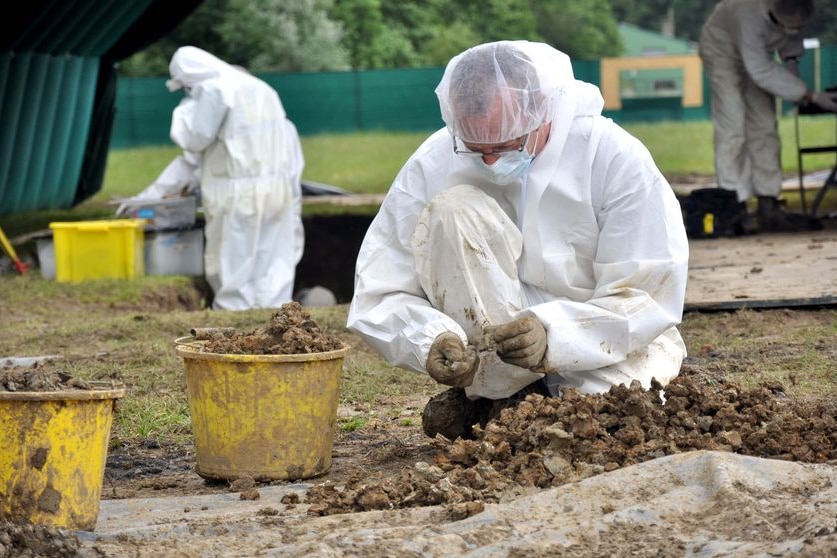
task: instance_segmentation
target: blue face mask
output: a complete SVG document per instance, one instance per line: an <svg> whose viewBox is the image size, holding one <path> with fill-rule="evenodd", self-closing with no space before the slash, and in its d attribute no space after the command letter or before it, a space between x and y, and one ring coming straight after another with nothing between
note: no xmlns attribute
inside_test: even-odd
<svg viewBox="0 0 837 558"><path fill-rule="evenodd" d="M528 171L535 156L525 149L522 151L515 151L504 154L496 161L491 165L486 164L482 158L477 158L473 161L479 169L493 182L500 185L506 185L522 177Z"/></svg>

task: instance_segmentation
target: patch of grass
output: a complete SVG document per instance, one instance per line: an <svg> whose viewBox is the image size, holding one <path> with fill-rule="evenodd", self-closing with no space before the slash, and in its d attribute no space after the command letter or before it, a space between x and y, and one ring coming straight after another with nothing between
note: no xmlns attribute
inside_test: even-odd
<svg viewBox="0 0 837 558"><path fill-rule="evenodd" d="M59 283L31 274L26 276L0 275L0 288L4 294L0 299L0 356L60 355L67 373L84 379L120 382L126 387L126 395L119 403L120 412L115 418L114 431L121 440L157 439L162 442L177 442L189 435L184 363L174 350L174 339L185 336L195 327L234 327L242 331L266 326L275 310L261 309L236 312L213 311L204 308L193 310L183 302L195 299L195 286L189 277L144 276L130 281L109 280L74 283ZM381 396L432 392L437 388L429 377L388 366L356 336L345 329L348 305L308 309L322 331L339 337L352 347L345 363L339 403L347 405L371 405Z"/></svg>
<svg viewBox="0 0 837 558"><path fill-rule="evenodd" d="M788 309L760 310L744 309L732 312L704 313L693 312L685 315L681 331L686 342L690 361L712 371L713 375L730 379L746 388L752 388L766 381L780 381L790 393L801 395L816 395L832 391L837 380L837 369L833 366L837 359L837 309L829 308L817 310L792 310Z"/></svg>
<svg viewBox="0 0 837 558"><path fill-rule="evenodd" d="M303 178L309 180L339 187L355 193L383 193L387 191L398 171L415 149L428 137L428 133L365 132L350 134L325 134L302 137L301 142L305 160ZM121 150L112 150L109 154L102 190L92 199L98 202L106 202L110 199L134 195L149 185L170 162L182 152L176 146L155 146Z"/></svg>
<svg viewBox="0 0 837 558"><path fill-rule="evenodd" d="M673 122L622 124L625 129L645 144L663 174L668 177L684 175L699 175L710 176L714 175L712 122L704 121L694 122Z"/></svg>
<svg viewBox="0 0 837 558"><path fill-rule="evenodd" d="M348 401L361 404L373 404L381 397L412 395L422 394L429 397L439 392L439 386L427 375L394 367L386 363L364 344L361 346L355 345L356 349L351 352L344 365L344 372L342 382L342 397Z"/></svg>
<svg viewBox="0 0 837 558"><path fill-rule="evenodd" d="M712 123L708 120L698 121L643 123L627 123L622 126L646 145L663 174L671 179L677 176L691 175L714 176L713 133ZM822 145L834 145L837 140L835 133L834 117L830 115L803 117L799 122L800 141L803 146ZM785 116L779 119L779 133L782 145L781 153L783 170L788 175L798 172L798 166L794 117ZM834 166L834 154L829 154L806 156L802 166L806 172L830 168Z"/></svg>
<svg viewBox="0 0 837 558"><path fill-rule="evenodd" d="M362 132L347 134L319 134L302 137L301 142L305 160L304 179L336 186L354 193L380 194L386 192L400 169L409 157L430 134L423 132ZM689 175L714 176L713 129L710 120L647 123L626 123L622 126L646 145L663 173L669 177ZM97 202L133 195L151 183L172 159L181 153L178 147L172 146L157 146L112 151L109 155L102 191L92 199ZM833 116L808 116L799 121L800 139L803 145L826 145L836 143ZM789 115L779 119L779 131L782 144L782 164L787 175L798 171L794 118ZM834 154L806 156L803 165L809 171L833 167Z"/></svg>
<svg viewBox="0 0 837 558"><path fill-rule="evenodd" d="M362 428L366 425L367 421L365 418L358 417L354 417L349 419L341 420L339 426L340 431L345 432L352 432L358 430Z"/></svg>
<svg viewBox="0 0 837 558"><path fill-rule="evenodd" d="M303 177L310 180L333 185L355 193L385 193L388 189L400 169L409 157L430 134L426 133L366 132L350 134L325 134L303 137L301 141L306 163Z"/></svg>
<svg viewBox="0 0 837 558"><path fill-rule="evenodd" d="M0 356L62 355L68 372L83 379L120 382L126 386L126 395L119 402L113 433L125 443L150 439L178 443L190 435L184 366L174 349L174 341L196 327L234 327L243 331L266 326L274 310L267 309L230 312L203 309L191 310L182 303L194 294L194 285L188 278L144 277L129 281L86 282L75 284L59 284L33 275L24 277L0 275L0 317ZM686 314L681 328L691 360L719 378L726 377L748 388L767 380L780 380L793 396L832 394L837 380L837 308L818 310L773 310ZM388 365L356 335L345 329L348 304L325 308L309 308L310 314L324 332L337 336L352 347L344 362L339 404L368 410L359 421L368 422L378 408L400 398L428 398L443 389L427 376ZM399 417L399 423L407 427L415 422L415 417ZM341 423L341 429L364 427L360 422Z"/></svg>
<svg viewBox="0 0 837 558"><path fill-rule="evenodd" d="M116 440L153 440L183 444L192 442L192 428L187 398L180 392L171 392L167 393L158 393L124 399L117 402L117 419L113 427L112 438Z"/></svg>
<svg viewBox="0 0 837 558"><path fill-rule="evenodd" d="M321 134L302 137L301 141L306 163L303 174L304 179L336 186L357 194L381 194L386 192L402 166L419 145L428 137L429 133L364 132L348 134ZM0 225L10 239L33 231L46 230L51 221L74 221L113 218L115 206L108 204L108 200L134 195L152 182L181 150L174 145L118 150L109 152L102 191L73 209L29 212L1 217ZM663 174L673 183L685 176L712 177L714 173L712 124L708 121L687 121L683 122L626 123L622 126L646 145ZM800 120L800 135L804 145L830 145L836 143L833 116L810 116ZM779 120L783 168L787 177L798 172L794 119L788 115ZM376 205L353 207L307 202L302 212L306 215L357 213L372 214L378 210ZM806 172L831 168L834 163L834 154L807 155L803 163ZM793 195L786 192L785 197L791 199Z"/></svg>
<svg viewBox="0 0 837 558"><path fill-rule="evenodd" d="M102 191L97 194L94 199L101 201L107 201L113 198L121 198L134 195L152 183L172 160L182 153L182 149L174 145L163 145L129 149L109 150L108 158Z"/></svg>

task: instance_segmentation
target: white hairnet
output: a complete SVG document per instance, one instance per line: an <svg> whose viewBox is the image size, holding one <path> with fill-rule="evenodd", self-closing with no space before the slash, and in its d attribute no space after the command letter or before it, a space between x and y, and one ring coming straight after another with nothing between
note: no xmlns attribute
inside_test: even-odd
<svg viewBox="0 0 837 558"><path fill-rule="evenodd" d="M503 143L519 137L552 120L557 98L566 86L574 82L572 67L568 56L546 44L526 41L499 41L473 47L456 56L448 63L441 81L435 91L440 103L442 117L451 134L464 141L476 143Z"/></svg>
<svg viewBox="0 0 837 558"><path fill-rule="evenodd" d="M169 66L171 78L165 83L169 91L175 91L184 87L190 88L203 81L220 76L223 72L234 71L232 66L208 52L193 46L179 47L172 57Z"/></svg>

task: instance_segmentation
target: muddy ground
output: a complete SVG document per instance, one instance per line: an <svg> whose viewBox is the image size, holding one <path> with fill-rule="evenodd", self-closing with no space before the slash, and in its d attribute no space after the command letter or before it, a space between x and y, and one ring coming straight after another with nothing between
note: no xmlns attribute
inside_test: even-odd
<svg viewBox="0 0 837 558"><path fill-rule="evenodd" d="M309 518L379 510L404 510L436 506L439 511L432 521L441 525L461 521L522 494L550 489L641 463L696 450L713 450L788 462L837 465L837 400L832 393L803 400L786 396L786 386L777 379L747 390L719 373L717 359L724 358L724 366L735 368L735 359L748 360L752 355L717 355L708 347L684 364L681 375L668 386L642 390L638 385L615 388L605 395L586 396L569 389L558 398L531 395L517 407L505 410L470 441L425 438L420 429L420 415L426 398L380 401L380 406L398 405L402 416L372 421L360 430L335 432L333 467L328 474L309 481L312 487L301 496L289 497L283 502L287 510L300 505ZM268 485L245 478L219 482L205 481L194 472L194 450L188 446L163 446L150 442L140 446L119 446L109 450L102 498L109 500L203 494L237 493L241 499L255 500ZM277 313L266 328L250 332L210 334L205 346L211 352L314 352L342 345L339 339L321 336L314 322L296 305L291 312ZM156 555L149 541L80 542L73 534L45 528L7 525L0 531L0 556L129 556ZM63 377L45 378L42 366L36 380L6 370L0 380L6 390L24 385L57 386L73 380ZM819 528L821 535L837 545L837 523ZM676 547L633 555L679 555ZM179 555L190 556L189 545L184 539ZM339 414L349 417L354 410L341 407ZM777 319L783 314L766 312L765 319ZM757 507L740 513L758 513Z"/></svg>

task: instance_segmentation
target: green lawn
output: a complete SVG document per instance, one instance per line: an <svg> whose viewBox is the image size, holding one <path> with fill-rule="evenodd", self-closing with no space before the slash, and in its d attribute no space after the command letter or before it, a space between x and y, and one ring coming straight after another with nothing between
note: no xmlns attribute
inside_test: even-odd
<svg viewBox="0 0 837 558"><path fill-rule="evenodd" d="M326 134L302 137L302 146L306 162L304 179L333 185L357 193L384 193L403 164L429 133L368 132L349 134ZM707 121L691 122L669 122L623 125L646 145L663 173L671 180L687 175L712 176L714 172L712 148L713 136L711 123ZM136 149L112 151L109 157L103 189L94 199L100 201L134 194L147 186L180 151L175 147L150 147ZM835 129L833 116L805 118L801 123L800 134L807 145L835 144ZM780 134L783 142L782 157L784 170L789 176L797 172L797 161L793 118L783 118L780 123ZM807 171L833 166L834 155L819 155L807 157L803 164Z"/></svg>
<svg viewBox="0 0 837 558"><path fill-rule="evenodd" d="M405 161L430 133L366 132L349 134L325 134L302 137L302 146L306 162L303 177L308 180L333 185L355 193L385 193ZM133 195L149 185L172 159L180 153L180 149L171 145L110 151L102 191L73 210L44 211L4 216L0 223L8 237L48 227L50 221L109 218L116 207L107 203L110 199ZM669 122L623 125L647 146L664 175L675 184L684 177L712 177L714 170L712 147L712 127L709 121ZM834 117L827 115L822 117L806 117L801 122L800 134L806 145L833 145L835 141ZM782 159L786 176L794 176L797 172L796 140L793 117L780 120L780 134L783 142ZM830 168L834 163L834 154L808 156L803 163L806 171ZM317 212L334 212L328 206L305 209ZM374 207L351 208L350 211L375 211Z"/></svg>

